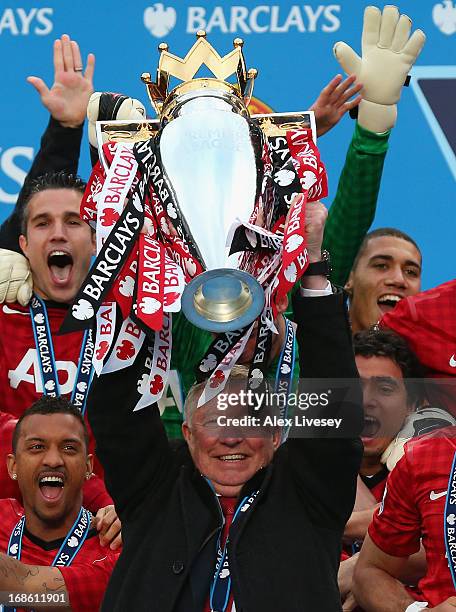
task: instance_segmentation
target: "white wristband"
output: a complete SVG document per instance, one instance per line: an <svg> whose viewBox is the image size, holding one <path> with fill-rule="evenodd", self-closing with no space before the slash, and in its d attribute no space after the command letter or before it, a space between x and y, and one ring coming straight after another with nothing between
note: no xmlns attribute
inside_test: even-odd
<svg viewBox="0 0 456 612"><path fill-rule="evenodd" d="M416 601L414 602L408 606L404 612L418 612L424 609L428 609L428 602L420 602Z"/></svg>
<svg viewBox="0 0 456 612"><path fill-rule="evenodd" d="M300 289L301 295L304 297L320 297L333 294L331 283L328 280L325 288L320 290L316 289L311 289L305 288L301 286Z"/></svg>

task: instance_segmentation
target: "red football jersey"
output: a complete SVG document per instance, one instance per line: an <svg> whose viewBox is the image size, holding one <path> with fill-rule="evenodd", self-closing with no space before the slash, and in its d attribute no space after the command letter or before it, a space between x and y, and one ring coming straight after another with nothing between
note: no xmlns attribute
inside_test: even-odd
<svg viewBox="0 0 456 612"><path fill-rule="evenodd" d="M385 314L380 321L380 325L391 329L404 337L426 370L426 376L440 379L434 384L426 384L426 390L430 404L445 408L456 416L456 380L451 377L456 377L456 280L452 280L430 290L402 299L393 310Z"/></svg>
<svg viewBox="0 0 456 612"><path fill-rule="evenodd" d="M456 427L449 427L412 440L405 445L405 453L389 476L381 506L375 514L369 529L369 534L375 544L385 553L393 556L406 557L419 551L421 538L426 552L427 574L417 583L423 600L428 601L432 607L437 605L455 593L446 555L443 526L447 487L453 459L456 449Z"/></svg>
<svg viewBox="0 0 456 612"><path fill-rule="evenodd" d="M383 496L386 483L389 472L385 464L382 469L378 473L371 476L364 476L360 475L361 479L370 491L371 495L372 494L378 503L381 501Z"/></svg>
<svg viewBox="0 0 456 612"><path fill-rule="evenodd" d="M0 410L18 417L39 398L44 394L39 359L35 343L29 308L16 303L0 305ZM60 394L70 399L74 387L83 337L82 331L58 336L58 331L64 319L68 308L67 304L47 303L47 313L51 330L55 360L60 386ZM94 453L95 444L86 418L90 439L90 452ZM95 461L96 472L101 476L103 472L100 462Z"/></svg>
<svg viewBox="0 0 456 612"><path fill-rule="evenodd" d="M3 304L0 309L0 406L3 411L18 417L35 401L43 395L43 388L39 361L28 307L15 304ZM66 314L68 306L63 304L53 304L46 308L51 329L55 359L62 396L71 396L74 386L83 336L82 332L61 335L57 334Z"/></svg>
<svg viewBox="0 0 456 612"><path fill-rule="evenodd" d="M109 579L119 554L100 545L96 530L91 530L81 548L70 566L59 568L63 576L68 593L71 606L73 612L86 612L99 609ZM62 543L62 539L51 542L44 542L30 534L25 529L22 541L21 561L26 564L47 566L51 565ZM0 551L6 553L10 537L13 529L23 514L23 508L14 500L0 500Z"/></svg>
<svg viewBox="0 0 456 612"><path fill-rule="evenodd" d="M360 474L360 477L362 481L370 491L370 492L374 497L377 502L380 502L383 496L386 483L389 472L386 466L382 466L384 467L376 474L372 476L364 476ZM341 562L351 557L355 552L359 552L362 542L360 541L353 545L345 544L344 543L341 554Z"/></svg>

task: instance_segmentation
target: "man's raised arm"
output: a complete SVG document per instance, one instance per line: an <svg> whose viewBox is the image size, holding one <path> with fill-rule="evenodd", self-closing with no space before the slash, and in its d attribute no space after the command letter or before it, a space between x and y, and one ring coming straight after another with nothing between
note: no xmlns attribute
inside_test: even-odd
<svg viewBox="0 0 456 612"><path fill-rule="evenodd" d="M307 418L307 426L295 424L294 435L286 443L290 457L290 466L309 501L309 514L314 522L341 531L352 510L355 497L357 475L362 453L362 445L357 437L362 426L362 399L354 357L344 297L339 289L335 293L324 275L308 275L311 268L319 265L326 212L320 203L308 203L306 210L306 228L309 269L301 279L301 287L294 295L293 307L297 328L300 363L300 375L305 381L300 381L299 394L318 394L321 399L318 406L311 404L304 409L297 407L295 414L300 421ZM332 419L326 427L320 425L323 419ZM317 419L318 426L313 425L313 419ZM339 422L338 428L335 419Z"/></svg>
<svg viewBox="0 0 456 612"><path fill-rule="evenodd" d="M96 451L105 471L105 480L108 491L112 498L119 516L123 524L134 513L148 493L155 490L171 463L171 453L165 431L160 418L158 407L154 404L134 413L135 406L139 398L137 390L141 367L148 355L147 345L143 345L133 365L118 371L103 375L93 380L87 403L89 420L96 442Z"/></svg>
<svg viewBox="0 0 456 612"><path fill-rule="evenodd" d="M28 304L32 289L31 277L26 259L22 256L18 241L21 232L20 221L20 213L29 188L30 181L46 173L63 171L76 174L78 167L83 126L88 102L93 89L92 83L95 59L93 55L89 53L85 73L78 44L67 35L63 35L60 40L55 40L53 53L54 69L54 84L50 90L40 78L31 76L27 79L39 93L43 106L49 110L51 117L46 130L42 138L40 147L19 194L16 205L12 213L0 227L0 302L18 301L24 305Z"/></svg>
<svg viewBox="0 0 456 612"><path fill-rule="evenodd" d="M407 74L415 62L425 42L425 35L418 29L410 36L412 22L408 16L400 14L395 6L386 6L382 14L377 7L370 6L365 9L362 39L362 56L360 57L345 43L337 42L333 53L347 74L356 76L363 86L362 99L358 108L358 116L353 136L340 177L336 195L330 210L326 225L323 247L331 253L333 271L330 279L340 287L345 284L362 241L374 219L390 132L397 120L397 106Z"/></svg>
<svg viewBox="0 0 456 612"><path fill-rule="evenodd" d="M54 84L50 90L41 78L30 76L26 79L38 91L43 105L51 115L49 123L41 140L40 148L27 175L13 212L0 228L0 247L20 252L18 238L20 233L19 214L30 181L48 172L64 171L76 174L78 167L83 126L88 102L93 89L92 83L95 59L91 53L88 57L87 66L84 73L79 47L76 41L72 41L67 34L54 42L53 54L54 72Z"/></svg>

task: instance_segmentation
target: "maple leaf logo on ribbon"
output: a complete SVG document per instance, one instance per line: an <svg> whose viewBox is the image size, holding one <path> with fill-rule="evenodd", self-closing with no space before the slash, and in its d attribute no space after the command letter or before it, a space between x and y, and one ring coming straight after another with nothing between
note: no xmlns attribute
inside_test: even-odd
<svg viewBox="0 0 456 612"><path fill-rule="evenodd" d="M256 389L260 386L262 382L264 377L263 373L260 369L256 368L251 372L250 382L250 385L252 389Z"/></svg>
<svg viewBox="0 0 456 612"><path fill-rule="evenodd" d="M153 395L157 395L159 392L163 390L164 382L163 384L163 379L160 375L156 374L150 384L150 390Z"/></svg>
<svg viewBox="0 0 456 612"><path fill-rule="evenodd" d="M298 234L292 234L288 239L285 246L285 250L289 253L293 252L295 250L301 245L304 240L303 236L302 236Z"/></svg>
<svg viewBox="0 0 456 612"><path fill-rule="evenodd" d="M120 215L117 211L112 208L105 208L102 214L101 219L101 225L105 227L108 227L114 225L117 221L119 219Z"/></svg>
<svg viewBox="0 0 456 612"><path fill-rule="evenodd" d="M285 269L284 274L285 277L288 282L293 283L296 281L297 277L297 271L296 266L293 262Z"/></svg>
<svg viewBox="0 0 456 612"><path fill-rule="evenodd" d="M119 292L125 297L132 297L134 292L134 287L135 283L133 277L127 275L125 278L120 281L119 286Z"/></svg>
<svg viewBox="0 0 456 612"><path fill-rule="evenodd" d="M109 343L106 341L101 341L99 345L96 350L96 359L100 361L101 361L106 354L109 347Z"/></svg>
<svg viewBox="0 0 456 612"><path fill-rule="evenodd" d="M213 379L211 380L210 387L213 388L217 388L223 382L225 378L225 374L220 370L216 370L213 375Z"/></svg>
<svg viewBox="0 0 456 612"><path fill-rule="evenodd" d="M73 317L79 320L86 320L92 318L94 315L94 310L91 304L87 300L83 299L79 299L77 303L72 305L72 313Z"/></svg>
<svg viewBox="0 0 456 612"><path fill-rule="evenodd" d="M217 363L217 359L215 355L211 353L207 357L202 360L199 367L200 371L204 372L208 372L212 370L216 367Z"/></svg>
<svg viewBox="0 0 456 612"><path fill-rule="evenodd" d="M128 340L123 340L116 350L116 354L119 359L124 360L129 359L134 356L135 352L135 348L132 342Z"/></svg>
<svg viewBox="0 0 456 612"><path fill-rule="evenodd" d="M164 304L165 306L169 306L176 302L179 298L181 294L174 292L169 292L164 295Z"/></svg>
<svg viewBox="0 0 456 612"><path fill-rule="evenodd" d="M295 177L295 173L291 170L285 169L281 169L273 176L275 182L280 186L286 186L290 185L293 181Z"/></svg>
<svg viewBox="0 0 456 612"><path fill-rule="evenodd" d="M197 267L195 263L192 259L186 259L185 262L185 266L188 273L192 278L195 274L197 269Z"/></svg>
<svg viewBox="0 0 456 612"><path fill-rule="evenodd" d="M151 297L143 297L140 304L139 303L139 308L143 314L153 314L159 310L162 304L156 299Z"/></svg>
<svg viewBox="0 0 456 612"><path fill-rule="evenodd" d="M148 389L147 388L148 377L147 374L143 374L139 380L137 382L137 390L139 394L144 395Z"/></svg>
<svg viewBox="0 0 456 612"><path fill-rule="evenodd" d="M310 171L304 171L303 176L300 181L303 189L306 190L310 189L316 182L317 178L314 172Z"/></svg>

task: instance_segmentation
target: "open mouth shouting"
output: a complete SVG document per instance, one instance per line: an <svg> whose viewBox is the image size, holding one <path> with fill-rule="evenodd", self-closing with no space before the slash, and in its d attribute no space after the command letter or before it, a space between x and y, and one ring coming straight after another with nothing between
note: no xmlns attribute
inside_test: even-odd
<svg viewBox="0 0 456 612"><path fill-rule="evenodd" d="M384 294L379 297L377 301L377 304L382 314L382 315L392 310L396 305L404 296L396 294L388 293L390 294Z"/></svg>
<svg viewBox="0 0 456 612"><path fill-rule="evenodd" d="M63 494L63 490L65 485L65 476L60 472L44 472L39 476L38 483L41 495L47 503L55 503L59 501Z"/></svg>
<svg viewBox="0 0 456 612"><path fill-rule="evenodd" d="M364 426L361 435L363 442L366 440L370 440L375 437L378 433L381 427L381 423L376 417L369 415L364 415Z"/></svg>
<svg viewBox="0 0 456 612"><path fill-rule="evenodd" d="M59 286L65 286L70 280L73 267L73 257L68 251L62 250L53 250L48 254L47 262L53 283Z"/></svg>

